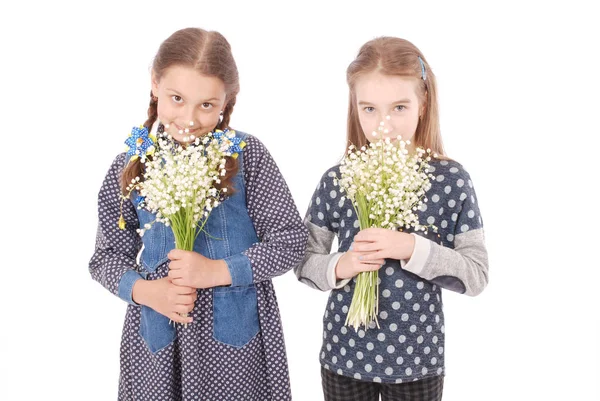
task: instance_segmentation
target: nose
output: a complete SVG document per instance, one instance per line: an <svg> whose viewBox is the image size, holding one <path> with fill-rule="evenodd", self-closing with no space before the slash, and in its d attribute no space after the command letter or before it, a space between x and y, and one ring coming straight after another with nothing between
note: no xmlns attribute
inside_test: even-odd
<svg viewBox="0 0 600 401"><path fill-rule="evenodd" d="M390 115L385 114L387 115L380 115L380 120L379 124L377 128L377 132L380 134L387 134L393 132L394 128L392 124L391 118Z"/></svg>
<svg viewBox="0 0 600 401"><path fill-rule="evenodd" d="M193 107L188 107L184 115L184 119L183 123L188 127L195 125L196 121L195 114L195 108Z"/></svg>

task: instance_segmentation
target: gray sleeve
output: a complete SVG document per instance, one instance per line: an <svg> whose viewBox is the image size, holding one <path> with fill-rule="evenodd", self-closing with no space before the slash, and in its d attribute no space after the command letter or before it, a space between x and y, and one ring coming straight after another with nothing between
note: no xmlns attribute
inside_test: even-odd
<svg viewBox="0 0 600 401"><path fill-rule="evenodd" d="M298 280L311 287L323 291L327 291L334 288L331 283L332 279L328 277L342 253L336 253L330 254L331 247L335 234L327 229L316 225L305 219L305 224L309 231L309 235L306 252L302 261L294 270Z"/></svg>
<svg viewBox="0 0 600 401"><path fill-rule="evenodd" d="M310 201L304 222L309 234L306 252L301 262L294 270L298 280L313 288L324 291L342 287L350 280L336 280L335 273L335 266L343 253L330 253L333 241L338 231L339 223L332 221L330 205L325 201L327 194L333 186L333 177L335 177L335 167L325 172L316 189Z"/></svg>
<svg viewBox="0 0 600 401"><path fill-rule="evenodd" d="M416 238L414 251L410 260L402 267L444 288L463 294L474 296L482 292L488 283L488 256L485 244L484 228L472 182L467 172L462 171L460 176L455 176L462 185L459 192L463 195L456 204L456 208L449 211L451 226L450 232L444 232L444 241L439 244L414 234Z"/></svg>
<svg viewBox="0 0 600 401"><path fill-rule="evenodd" d="M475 229L456 235L454 239L454 248L445 247L418 236L414 255L425 254L424 263L419 263L412 260L402 267L444 288L463 294L474 296L482 292L488 283L488 260L487 251L485 246L483 229Z"/></svg>

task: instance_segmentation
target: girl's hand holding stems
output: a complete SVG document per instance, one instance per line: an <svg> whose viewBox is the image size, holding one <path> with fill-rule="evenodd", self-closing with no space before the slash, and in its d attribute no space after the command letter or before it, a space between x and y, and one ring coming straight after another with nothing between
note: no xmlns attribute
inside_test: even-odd
<svg viewBox="0 0 600 401"><path fill-rule="evenodd" d="M174 249L167 255L170 260L168 277L156 280L138 280L133 286L133 299L136 303L147 306L169 318L175 322L184 324L192 322L192 317L185 316L192 311L197 297L197 289L201 289L231 285L231 277L226 263L223 259L217 260L209 259L196 252Z"/></svg>
<svg viewBox="0 0 600 401"><path fill-rule="evenodd" d="M231 285L232 281L226 262L222 259L216 260L210 259L196 252L177 249L172 249L167 256L170 260L168 277L172 280L173 284L181 286L187 286L200 289Z"/></svg>
<svg viewBox="0 0 600 401"><path fill-rule="evenodd" d="M369 228L360 231L355 237L352 245L349 251L345 252L339 260L336 266L335 271L337 279L349 279L362 272L379 270L383 265L386 259L407 260L412 256L415 244L415 239L413 235L401 232L380 228Z"/></svg>

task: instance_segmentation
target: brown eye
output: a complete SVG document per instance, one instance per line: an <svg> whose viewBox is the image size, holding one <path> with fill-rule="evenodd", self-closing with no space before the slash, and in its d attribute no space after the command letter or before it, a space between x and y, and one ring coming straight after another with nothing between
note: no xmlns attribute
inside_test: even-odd
<svg viewBox="0 0 600 401"><path fill-rule="evenodd" d="M173 94L172 99L175 103L181 103L183 99L182 98L182 97L178 95L174 95Z"/></svg>

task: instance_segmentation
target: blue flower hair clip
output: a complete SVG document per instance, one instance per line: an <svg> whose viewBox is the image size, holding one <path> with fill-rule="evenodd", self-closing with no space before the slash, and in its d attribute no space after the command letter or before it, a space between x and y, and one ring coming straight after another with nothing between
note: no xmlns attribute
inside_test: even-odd
<svg viewBox="0 0 600 401"><path fill-rule="evenodd" d="M155 149L156 137L150 133L146 127L141 125L138 127L133 127L133 128L129 136L125 141L125 143L128 147L127 154L130 158L131 161L135 160L139 157L144 162L147 156L154 154Z"/></svg>
<svg viewBox="0 0 600 401"><path fill-rule="evenodd" d="M241 153L246 145L246 143L240 138L235 135L235 131L228 128L224 130L215 130L213 133L213 137L217 140L219 144L225 143L229 146L226 151L228 155L234 158L234 159L238 157L239 153Z"/></svg>

